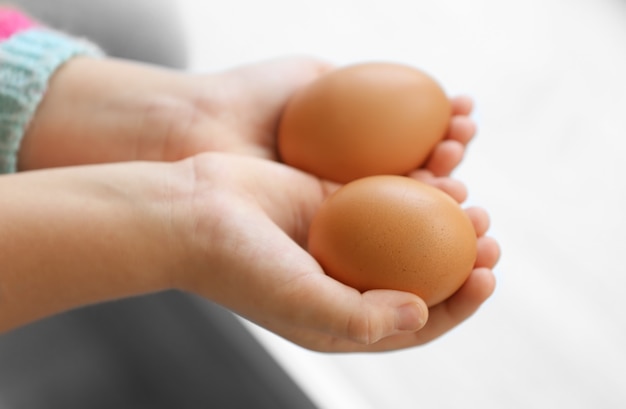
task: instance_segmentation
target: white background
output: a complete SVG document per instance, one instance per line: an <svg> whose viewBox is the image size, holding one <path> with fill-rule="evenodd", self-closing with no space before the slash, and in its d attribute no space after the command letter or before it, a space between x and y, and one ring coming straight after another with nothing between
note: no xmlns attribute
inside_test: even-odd
<svg viewBox="0 0 626 409"><path fill-rule="evenodd" d="M193 70L211 71L286 54L313 54L341 65L369 60L387 60L411 64L432 73L451 94L468 93L476 99L479 132L456 176L470 187L470 202L489 209L493 224L492 233L501 243L503 256L497 268L498 286L496 293L474 317L442 338L422 348L377 355L324 355L304 350L253 326L253 330L322 409L470 408L626 408L626 266L626 160L626 2L615 0L529 0L512 2L497 0L318 0L314 1L250 0L206 1L180 0L191 46Z"/></svg>

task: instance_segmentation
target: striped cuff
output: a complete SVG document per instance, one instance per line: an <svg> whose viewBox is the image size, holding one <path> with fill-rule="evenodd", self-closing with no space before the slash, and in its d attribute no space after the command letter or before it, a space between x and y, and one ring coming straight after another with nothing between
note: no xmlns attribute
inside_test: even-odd
<svg viewBox="0 0 626 409"><path fill-rule="evenodd" d="M43 28L33 28L12 34L6 41L0 42L0 173L10 173L16 171L17 155L21 141L27 127L44 95L49 79L62 64L71 58L78 55L95 56L103 56L102 51L92 43L69 36L63 33Z"/></svg>

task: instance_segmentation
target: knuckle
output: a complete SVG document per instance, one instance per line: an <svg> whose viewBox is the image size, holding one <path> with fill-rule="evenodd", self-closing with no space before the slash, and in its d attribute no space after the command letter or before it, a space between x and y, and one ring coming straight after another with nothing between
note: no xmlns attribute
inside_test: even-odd
<svg viewBox="0 0 626 409"><path fill-rule="evenodd" d="M361 311L361 312L353 314L348 318L346 332L348 339L359 344L365 345L369 345L379 340L382 336L379 324L377 325L371 314L367 311Z"/></svg>

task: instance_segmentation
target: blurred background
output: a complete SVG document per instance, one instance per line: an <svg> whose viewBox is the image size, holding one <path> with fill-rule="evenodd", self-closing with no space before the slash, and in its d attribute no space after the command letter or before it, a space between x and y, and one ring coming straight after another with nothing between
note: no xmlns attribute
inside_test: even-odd
<svg viewBox="0 0 626 409"><path fill-rule="evenodd" d="M23 404L36 391L66 390L60 376L75 367L76 388L85 391L88 384L106 385L94 396L133 396L116 407L196 407L216 396L210 385L231 393L213 407L317 407L326 409L449 408L626 408L626 267L623 260L626 249L626 79L626 2L618 0L528 0L523 2L432 0L319 0L315 2L231 0L218 2L193 0L96 2L59 0L53 3L82 10L79 18L97 7L100 27L123 18L144 23L120 25L142 51L168 44L170 53L155 52L140 59L207 72L287 54L312 54L340 65L371 60L397 61L422 68L437 78L451 95L462 93L475 97L479 131L456 175L470 187L469 205L485 206L492 216L492 233L501 243L503 255L497 269L498 287L494 295L473 318L425 347L383 354L322 354L309 352L199 300L165 294L166 299L131 300L142 307L104 306L94 311L79 311L0 339L0 408L37 407ZM243 396L260 396L252 406L233 399ZM259 381L241 374L262 374L264 395L258 391ZM111 39L108 49L124 56L124 48ZM88 329L87 324L98 327L114 321L117 330ZM52 2L30 0L46 14ZM118 323L121 316L137 320L125 326ZM110 343L99 334L118 334ZM183 404L183 396L197 396L197 400ZM34 388L36 375L48 376ZM211 351L226 359L218 365ZM205 372L212 364L216 369L212 375Z"/></svg>

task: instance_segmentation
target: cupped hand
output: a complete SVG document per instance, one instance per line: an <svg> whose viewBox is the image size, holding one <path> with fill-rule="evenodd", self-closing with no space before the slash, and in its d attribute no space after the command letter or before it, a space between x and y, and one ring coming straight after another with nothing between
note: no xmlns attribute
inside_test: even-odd
<svg viewBox="0 0 626 409"><path fill-rule="evenodd" d="M191 80L197 85L191 88L198 92L193 98L197 110L191 127L182 127L190 132L180 140L188 146L182 150L187 155L208 151L218 151L245 154L277 160L276 135L281 114L290 97L297 91L333 68L328 62L309 57L287 57L252 64L209 75L192 75ZM473 108L473 100L466 96L451 98L452 115L447 133L444 138L434 149L423 169L435 176L448 176L461 161L467 145L474 136L477 127L470 116Z"/></svg>
<svg viewBox="0 0 626 409"><path fill-rule="evenodd" d="M474 270L462 288L448 300L428 310L423 301L413 294L389 290L375 290L361 293L325 275L320 266L306 251L306 238L310 221L322 201L338 186L274 162L253 159L257 157L277 161L275 137L282 110L292 94L333 67L326 62L310 58L286 58L246 66L210 76L197 76L202 94L195 99L202 114L191 129L193 147L188 154L209 151L241 154L248 157L209 154L197 156L193 161L197 183L196 196L217 204L220 217L216 225L212 224L208 208L199 204L196 226L210 229L212 234L198 234L205 259L213 260L210 272L200 270L183 287L206 296L264 327L306 348L323 351L381 351L420 345L436 338L469 317L492 293L495 283L492 271L499 256L498 244L486 234L489 224L488 214L480 209L466 209L474 224L478 239L478 256ZM467 146L475 135L476 126L471 117L473 100L462 96L451 99L453 113L447 135L435 148L424 166L408 175L439 188L462 204L468 193L463 184L448 177L462 160ZM203 242L207 237L218 237L217 241Z"/></svg>
<svg viewBox="0 0 626 409"><path fill-rule="evenodd" d="M193 187L182 197L174 198L174 203L185 204L174 207L173 214L182 215L186 229L181 235L185 248L192 249L185 258L187 262L185 275L176 279L178 288L199 294L222 305L293 342L309 349L321 351L371 351L390 350L423 344L441 335L467 318L489 297L494 287L494 278L491 270L499 255L498 244L485 235L489 222L487 214L479 209L467 209L468 214L473 221L478 239L478 255L474 271L461 289L448 300L428 310L423 301L414 294L390 290L373 290L362 293L327 276L312 256L306 251L308 226L319 205L338 186L279 163L243 155L210 153L196 156L177 165L194 180ZM463 197L465 190L461 183L435 176L428 183L436 182L454 198Z"/></svg>

